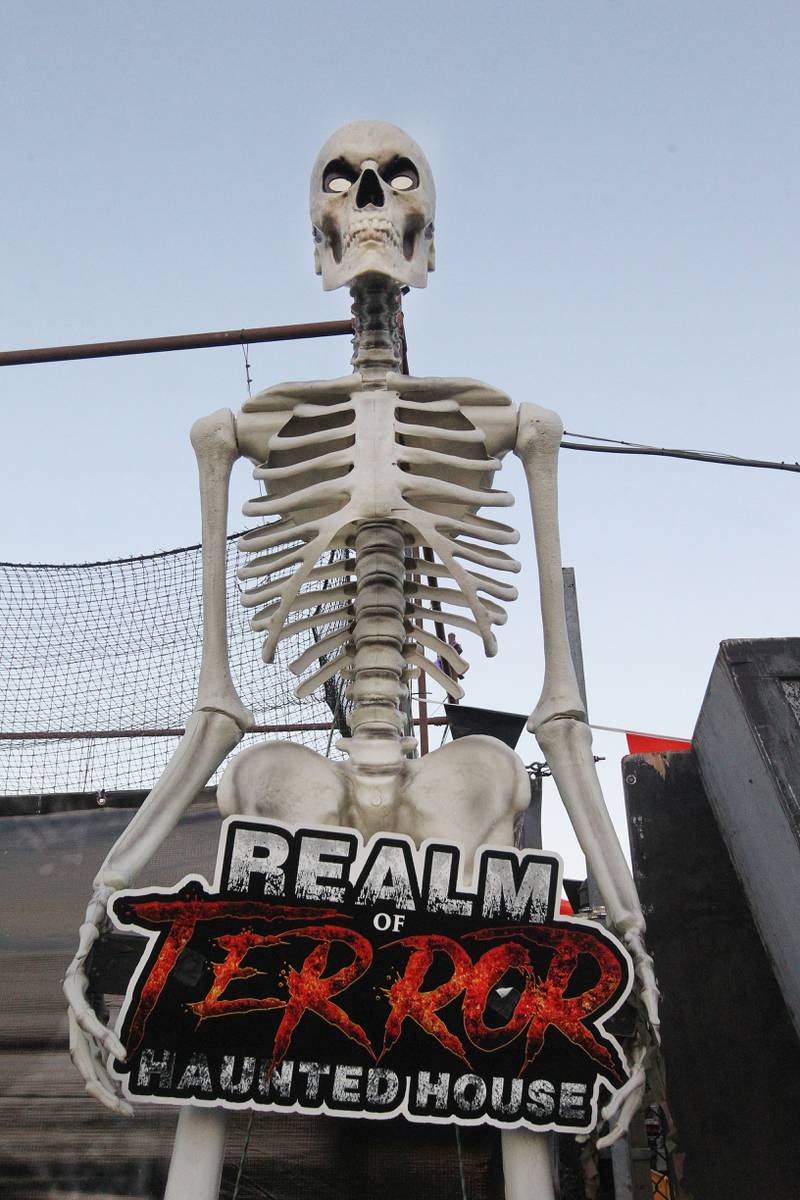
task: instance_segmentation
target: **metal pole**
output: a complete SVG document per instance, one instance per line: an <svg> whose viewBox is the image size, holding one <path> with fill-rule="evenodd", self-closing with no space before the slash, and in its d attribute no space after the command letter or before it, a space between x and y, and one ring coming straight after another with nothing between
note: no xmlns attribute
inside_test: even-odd
<svg viewBox="0 0 800 1200"><path fill-rule="evenodd" d="M562 573L568 639L580 695L588 719L588 704L587 699L576 585L574 568L564 566ZM591 909L601 908L603 904L602 898L593 875L587 863L586 875L589 905Z"/></svg>
<svg viewBox="0 0 800 1200"><path fill-rule="evenodd" d="M562 571L567 629L570 648L581 698L588 717L588 706L587 699L577 595L574 569L566 566Z"/></svg>
<svg viewBox="0 0 800 1200"><path fill-rule="evenodd" d="M531 797L530 804L524 815L521 833L521 848L542 849L542 775L538 772L530 775L530 785Z"/></svg>
<svg viewBox="0 0 800 1200"><path fill-rule="evenodd" d="M420 755L424 757L429 751L429 734L428 729L429 723L426 682L425 673L421 670L418 680L418 708L419 718L417 723L420 731Z"/></svg>
<svg viewBox="0 0 800 1200"><path fill-rule="evenodd" d="M346 335L353 335L352 320L262 327L152 338L83 344L0 352L0 366L23 365L185 350Z"/></svg>
<svg viewBox="0 0 800 1200"><path fill-rule="evenodd" d="M435 621L434 626L436 635L441 641L446 642L446 636L444 623ZM433 552L431 548L427 546L422 546L422 554L425 559L433 564L435 561ZM432 611L441 612L441 602L432 599L431 604ZM438 586L438 579L431 576L426 576L427 582L429 586L434 587ZM451 674L449 664L443 663L443 668L447 674Z"/></svg>

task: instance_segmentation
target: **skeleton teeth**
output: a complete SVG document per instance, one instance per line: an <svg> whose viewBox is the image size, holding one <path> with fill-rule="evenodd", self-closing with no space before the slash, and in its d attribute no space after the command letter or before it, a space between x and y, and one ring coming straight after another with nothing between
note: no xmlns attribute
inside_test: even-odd
<svg viewBox="0 0 800 1200"><path fill-rule="evenodd" d="M347 251L355 244L359 244L366 241L379 239L391 243L394 247L399 248L401 244L400 236L394 226L388 220L370 220L351 227L344 237L343 242L343 252Z"/></svg>

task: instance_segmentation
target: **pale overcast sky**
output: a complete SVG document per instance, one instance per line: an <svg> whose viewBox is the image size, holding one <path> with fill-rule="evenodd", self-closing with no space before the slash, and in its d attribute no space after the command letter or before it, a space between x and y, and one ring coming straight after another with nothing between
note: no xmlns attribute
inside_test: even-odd
<svg viewBox="0 0 800 1200"><path fill-rule="evenodd" d="M438 186L437 272L405 302L412 373L474 376L560 412L569 431L793 461L800 457L798 318L798 147L800 10L791 2L555 2L358 4L351 2L46 2L10 0L0 19L3 138L2 343L12 348L340 318L349 312L346 293L324 294L313 271L306 180L318 147L339 124L368 116L406 127L428 153ZM690 736L720 639L797 634L797 474L563 451L561 473L563 560L577 572L591 716L597 723ZM195 417L226 405L236 410L247 392L239 348L1 370L3 560L75 562L166 548L198 540L198 504L188 430ZM510 461L504 471L521 501L511 518L523 531L524 577L495 661L485 664L471 640L467 702L516 711L530 710L540 687L540 633L521 471ZM252 348L253 386L347 372L349 343L339 340ZM622 738L598 734L604 786L619 820ZM546 846L566 853L568 873L580 865L550 794ZM232 529L245 524L235 510L254 487L244 468L234 484Z"/></svg>

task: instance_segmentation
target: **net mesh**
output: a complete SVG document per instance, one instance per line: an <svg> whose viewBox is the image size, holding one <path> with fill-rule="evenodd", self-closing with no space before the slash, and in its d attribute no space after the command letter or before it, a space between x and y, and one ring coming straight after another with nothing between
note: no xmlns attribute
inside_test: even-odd
<svg viewBox="0 0 800 1200"><path fill-rule="evenodd" d="M0 599L4 616L0 632L0 789L6 796L150 789L174 750L195 701L202 643L200 546L144 556L80 565L0 564ZM248 615L237 599L242 586L235 573L243 560L235 534L227 540L226 571L231 672L238 692L259 725L302 726L344 726L344 713L335 679L302 701L292 694L298 681L285 666L313 642L312 632L300 632L281 643L273 665L262 663L260 636L249 630ZM242 746L267 738L289 738L335 756L335 736L326 728L291 728L287 731L247 734Z"/></svg>

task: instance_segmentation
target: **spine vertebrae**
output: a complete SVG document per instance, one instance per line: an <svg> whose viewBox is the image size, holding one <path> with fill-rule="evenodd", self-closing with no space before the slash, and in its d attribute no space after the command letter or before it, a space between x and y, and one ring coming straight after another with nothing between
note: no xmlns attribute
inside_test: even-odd
<svg viewBox="0 0 800 1200"><path fill-rule="evenodd" d="M354 333L352 363L354 370L361 373L364 378L370 379L390 371L400 371L402 367L402 341L399 322L401 307L401 296L398 286L388 285L383 279L373 282L359 284L351 290Z"/></svg>
<svg viewBox="0 0 800 1200"><path fill-rule="evenodd" d="M395 524L370 522L361 526L355 538L355 565L356 589L353 640L355 650L353 678L348 691L354 705L349 718L352 735L399 738L403 735L405 722L401 707L405 696L403 676L406 665L403 651L406 634L404 618L405 540L402 532Z"/></svg>

